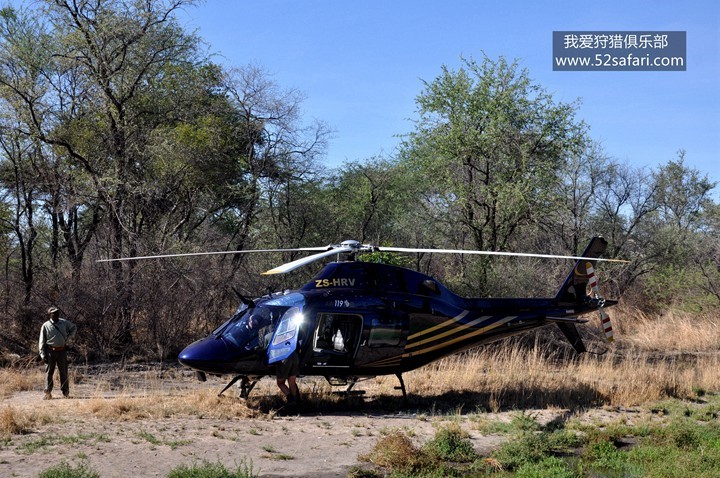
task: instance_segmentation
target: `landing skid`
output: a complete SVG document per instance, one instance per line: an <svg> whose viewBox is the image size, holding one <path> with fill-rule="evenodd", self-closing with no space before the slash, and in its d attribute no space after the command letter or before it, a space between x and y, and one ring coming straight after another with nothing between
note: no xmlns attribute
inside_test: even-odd
<svg viewBox="0 0 720 478"><path fill-rule="evenodd" d="M361 379L358 377L332 377L326 376L325 378L331 386L342 386L346 385L348 387L342 391L334 391L330 392L334 395L345 396L363 396L366 392L363 390L353 390L353 388L358 382L362 381L367 380L374 377L366 377Z"/></svg>
<svg viewBox="0 0 720 478"><path fill-rule="evenodd" d="M250 393L259 380L258 376L250 378L247 376L242 375L238 375L231 380L223 389L217 396L222 396L223 393L240 380L240 384L238 386L238 394L239 398L243 399L247 399Z"/></svg>
<svg viewBox="0 0 720 478"><path fill-rule="evenodd" d="M332 393L336 395L347 396L356 395L364 395L366 391L356 391L352 390L357 382L362 381L357 377L346 378L332 377L326 377L325 378L331 386L338 386L347 385L347 388L343 391L333 391ZM401 390L403 396L403 400L406 404L408 400L406 387L401 373L397 373L396 376L398 378L400 385L395 387L395 390ZM373 377L368 377L363 380L365 380Z"/></svg>
<svg viewBox="0 0 720 478"><path fill-rule="evenodd" d="M331 392L335 395L344 396L363 396L366 392L363 390L351 390L358 381L358 378L352 378L348 384L346 390L342 391L335 391Z"/></svg>

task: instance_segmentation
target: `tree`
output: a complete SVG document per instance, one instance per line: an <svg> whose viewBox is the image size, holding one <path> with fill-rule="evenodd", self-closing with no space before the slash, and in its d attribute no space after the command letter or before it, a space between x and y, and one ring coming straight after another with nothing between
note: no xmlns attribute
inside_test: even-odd
<svg viewBox="0 0 720 478"><path fill-rule="evenodd" d="M378 245L391 243L399 239L398 227L405 212L412 207L408 179L401 166L396 162L380 157L374 157L363 161L349 162L336 170L328 185L329 199L335 206L335 217L338 224L338 236L333 239L354 239L364 243L372 243Z"/></svg>
<svg viewBox="0 0 720 478"><path fill-rule="evenodd" d="M718 183L710 181L707 175L702 175L698 170L685 166L685 150L679 150L677 160L671 160L655 172L654 177L658 190L658 203L660 207L661 219L677 232L693 232L698 230L702 223L704 209L709 206L711 201L710 193Z"/></svg>
<svg viewBox="0 0 720 478"><path fill-rule="evenodd" d="M708 260L714 256L714 243L711 239L714 213L716 206L710 194L717 184L695 169L685 165L685 151L679 150L677 160L671 160L654 171L652 177L655 188L656 212L643 224L642 234L648 239L639 259L633 262L643 264L645 293L653 300L654 305L687 304L692 308L704 307L702 296L706 294L714 295L715 269ZM697 289L705 289L705 293L699 294Z"/></svg>
<svg viewBox="0 0 720 478"><path fill-rule="evenodd" d="M712 203L705 206L705 225L699 239L699 243L694 257L694 261L698 266L704 279L701 284L701 288L708 294L715 298L715 306L720 306L720 204Z"/></svg>
<svg viewBox="0 0 720 478"><path fill-rule="evenodd" d="M241 248L246 246L258 205L265 205L269 214L265 217L272 222L273 247L297 247L305 235L304 215L299 213L294 206L297 192L301 190L304 183L312 183L316 177L318 168L317 159L325 151L327 139L330 131L324 123L318 121L306 126L301 121L300 111L303 95L295 90L282 90L270 79L268 74L256 66L249 66L231 71L227 83L229 99L237 112L239 120L251 134L251 140L245 150L241 151L240 159L246 167L246 176L243 197L236 195L240 202L229 203L223 214L234 226L236 247Z"/></svg>
<svg viewBox="0 0 720 478"><path fill-rule="evenodd" d="M441 75L431 82L426 82L424 90L416 99L419 115L415 129L408 137L403 149L404 160L411 163L432 195L431 200L444 209L461 230L460 245L468 241L470 247L482 250L505 250L522 227L536 222L549 205L552 193L569 153L580 151L584 143L585 126L575 119L577 104L555 102L550 94L531 81L526 70L520 70L517 63L508 63L503 57L494 62L485 56L481 64L471 60L463 60L463 67L454 72L443 66Z"/></svg>
<svg viewBox="0 0 720 478"><path fill-rule="evenodd" d="M6 214L0 215L0 223L4 231L13 231L16 243L16 249L20 257L19 267L24 291L22 303L24 307L29 305L35 282L35 269L34 265L36 242L41 224L39 209L41 192L34 179L38 173L37 168L33 167L33 160L37 158L37 145L16 134L6 132L0 135L0 147L6 160L0 163L0 189L3 193L3 204L7 204L12 214Z"/></svg>

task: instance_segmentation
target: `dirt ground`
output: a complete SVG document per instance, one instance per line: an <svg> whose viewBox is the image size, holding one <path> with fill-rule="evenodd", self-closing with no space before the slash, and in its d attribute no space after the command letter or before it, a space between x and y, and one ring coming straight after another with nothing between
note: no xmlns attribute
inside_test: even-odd
<svg viewBox="0 0 720 478"><path fill-rule="evenodd" d="M35 422L27 433L0 442L0 477L35 477L42 471L63 461L74 466L84 461L104 478L165 476L177 466L221 462L230 470L246 464L258 476L311 477L345 477L351 467L359 463L358 457L369 452L383 433L397 429L403 430L419 445L433 437L438 425L444 421L455 420L469 433L475 449L482 454L489 453L507 438L500 435L484 435L477 430L477 414L461 412L478 408L467 403L456 413L436 413L431 409L413 410L412 405L395 407L392 411L350 405L326 412L310 405L291 413L280 410L264 410L251 418L218 419L192 415L173 414L167 418L104 420L92 413L78 413L89 402L126 400L143 390L143 380L148 380L149 372L117 372L117 376L84 374L82 382L72 386L70 399L42 400L41 384L37 390L20 392L2 400L2 406L21 412L62 418ZM219 378L200 384L188 373L180 377L164 381L152 378L152 389L172 386L172 393L193 393L200 389L221 389L224 384ZM567 418L568 410L526 410L541 422ZM274 382L266 377L252 394L275 396ZM583 413L582 420L612 420L607 410L592 410ZM513 412L482 415L485 420L510 420ZM233 391L229 389L227 401L235 400ZM302 386L306 392L310 386L306 381ZM398 391L397 404L403 404ZM372 401L372 395L363 400Z"/></svg>

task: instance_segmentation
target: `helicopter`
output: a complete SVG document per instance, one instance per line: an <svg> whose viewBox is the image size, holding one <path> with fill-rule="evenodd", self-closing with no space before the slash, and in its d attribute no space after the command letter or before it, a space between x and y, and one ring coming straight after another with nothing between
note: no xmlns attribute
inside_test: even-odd
<svg viewBox="0 0 720 478"><path fill-rule="evenodd" d="M594 269L597 261L628 262L617 259L600 259L608 244L602 237L593 237L581 256L562 256L504 252L378 247L351 240L329 246L308 248L229 251L223 253L310 251L317 253L274 268L262 274L283 274L330 256L337 256L337 261L328 263L307 283L298 289L271 293L259 298L248 299L235 290L241 303L231 317L205 337L185 347L177 357L181 364L194 370L201 381L208 375L233 377L219 395L238 382L238 395L245 400L262 377L272 375L277 364L297 351L301 364L299 376L323 376L331 386L344 386L349 394L357 382L378 376L396 375L405 401L408 393L402 375L446 356L540 327L556 324L577 353L587 352L576 325L588 322L582 315L598 311L608 342L613 340L612 324L604 309L618 303L600 296ZM356 260L358 255L366 252L435 253L456 253L574 259L575 264L553 298L467 298L457 295L431 276L398 266ZM207 253L193 253L125 258L120 260L198 255Z"/></svg>

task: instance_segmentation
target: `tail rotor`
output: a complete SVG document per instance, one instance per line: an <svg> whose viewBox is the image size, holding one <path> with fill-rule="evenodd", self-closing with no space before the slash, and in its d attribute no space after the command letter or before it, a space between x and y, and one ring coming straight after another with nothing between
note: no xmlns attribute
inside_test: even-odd
<svg viewBox="0 0 720 478"><path fill-rule="evenodd" d="M614 342L614 336L612 326L609 315L605 312L603 307L605 300L600 296L597 278L594 273L594 269L591 263L587 261L586 265L586 269L588 277L588 283L594 297L599 303L599 315L606 339L609 342Z"/></svg>

